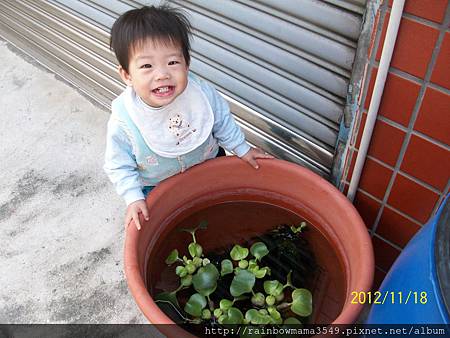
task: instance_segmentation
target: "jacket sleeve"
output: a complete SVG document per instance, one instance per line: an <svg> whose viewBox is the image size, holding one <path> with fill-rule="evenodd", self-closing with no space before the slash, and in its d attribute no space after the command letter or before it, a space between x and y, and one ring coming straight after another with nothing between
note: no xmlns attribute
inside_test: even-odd
<svg viewBox="0 0 450 338"><path fill-rule="evenodd" d="M139 174L137 170L137 164L133 154L131 142L123 129L113 115L112 115L108 123L105 157L104 170L114 186L118 194L124 198L127 205L128 205L137 200L145 199L139 179Z"/></svg>
<svg viewBox="0 0 450 338"><path fill-rule="evenodd" d="M230 111L229 105L226 101L217 91L213 86L193 76L191 77L199 84L207 97L211 105L213 111L214 117L213 133L214 137L218 139L220 145L226 149L240 157L244 155L250 150L250 146L246 142L245 137L241 129L237 124Z"/></svg>

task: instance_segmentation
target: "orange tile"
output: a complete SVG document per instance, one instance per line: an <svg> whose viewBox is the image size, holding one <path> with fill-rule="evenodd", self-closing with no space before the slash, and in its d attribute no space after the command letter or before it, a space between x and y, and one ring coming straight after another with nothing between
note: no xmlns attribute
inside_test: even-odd
<svg viewBox="0 0 450 338"><path fill-rule="evenodd" d="M377 120L373 131L371 140L368 151L368 154L393 167L396 163L404 138L405 134L403 131L383 121ZM355 148L359 150L365 124L367 117L367 113L363 112L358 132L355 143Z"/></svg>
<svg viewBox="0 0 450 338"><path fill-rule="evenodd" d="M371 98L372 98L373 90L377 74L378 68L379 67L373 67L371 70L371 74L367 92L366 97L364 103L364 109L367 110L369 109Z"/></svg>
<svg viewBox="0 0 450 338"><path fill-rule="evenodd" d="M450 152L446 149L440 146L434 144L418 136L412 135L400 169L405 172L421 180L442 191L443 191L450 177Z"/></svg>
<svg viewBox="0 0 450 338"><path fill-rule="evenodd" d="M364 111L362 114L359 127L358 129L358 133L355 141L355 145L354 146L359 149L362 136L364 130L365 124L367 117L367 112Z"/></svg>
<svg viewBox="0 0 450 338"><path fill-rule="evenodd" d="M406 0L403 11L406 13L421 17L438 23L441 23L444 17L446 8L447 6L448 0L434 0L430 1L418 0ZM393 0L389 0L389 6L392 7Z"/></svg>
<svg viewBox="0 0 450 338"><path fill-rule="evenodd" d="M371 37L369 47L367 59L370 59L373 51L374 51L375 43L377 32L377 28L379 24L381 11L379 10L378 10L375 18L373 28L374 26L374 28L371 33Z"/></svg>
<svg viewBox="0 0 450 338"><path fill-rule="evenodd" d="M349 181L350 183L353 173L354 167L355 165L358 152L355 149L353 152L352 150L351 160L349 170L347 177L347 181Z"/></svg>
<svg viewBox="0 0 450 338"><path fill-rule="evenodd" d="M379 109L378 114L385 117L406 127L407 127L420 90L420 85L414 82L408 80L402 77L389 72L386 81ZM375 70L375 75L376 77L377 70Z"/></svg>
<svg viewBox="0 0 450 338"><path fill-rule="evenodd" d="M385 16L383 21L383 25L380 38L379 41L379 43L375 57L376 60L379 61L381 57L382 51L382 49L386 35L388 24L390 16L390 11L388 11Z"/></svg>
<svg viewBox="0 0 450 338"><path fill-rule="evenodd" d="M409 241L417 232L421 227L417 224L404 217L397 212L390 208L386 206L383 210L381 218L378 226L376 232L380 236L385 238L391 242L400 246L404 248Z"/></svg>
<svg viewBox="0 0 450 338"><path fill-rule="evenodd" d="M349 180L348 175L348 168L350 167L350 163L353 151L349 148L347 152L346 153L343 168L344 168L342 173L341 182L344 182ZM343 175L346 173L346 176Z"/></svg>
<svg viewBox="0 0 450 338"><path fill-rule="evenodd" d="M375 265L383 270L388 271L399 255L400 251L384 241L376 237L372 237L372 241L374 249L375 261Z"/></svg>
<svg viewBox="0 0 450 338"><path fill-rule="evenodd" d="M355 196L354 205L357 210L361 216L366 226L370 230L374 223L380 208L380 203L365 194L358 191Z"/></svg>
<svg viewBox="0 0 450 338"><path fill-rule="evenodd" d="M432 73L431 82L432 82L448 89L450 89L450 33L446 31L440 50L437 60Z"/></svg>
<svg viewBox="0 0 450 338"><path fill-rule="evenodd" d="M389 165L393 167L395 166L404 138L405 134L403 131L382 121L378 120L375 125L370 145L368 150L368 154Z"/></svg>
<svg viewBox="0 0 450 338"><path fill-rule="evenodd" d="M422 224L426 222L430 216L439 198L439 197L436 193L400 174L398 174L396 178L387 202L388 204L411 217L417 220Z"/></svg>
<svg viewBox="0 0 450 338"><path fill-rule="evenodd" d="M349 187L349 184L348 183L344 183L344 186L342 192L344 195L347 195Z"/></svg>
<svg viewBox="0 0 450 338"><path fill-rule="evenodd" d="M359 188L365 191L381 200L383 200L389 182L392 175L392 171L373 160L366 158L361 177Z"/></svg>
<svg viewBox="0 0 450 338"><path fill-rule="evenodd" d="M426 90L424 98L416 121L414 127L414 129L442 142L450 146L450 95L438 90L428 87Z"/></svg>
<svg viewBox="0 0 450 338"><path fill-rule="evenodd" d="M388 72L385 85L382 96L378 113L383 116L406 127L408 126L411 114L416 102L420 87L418 83L411 81L390 72ZM378 67L373 67L366 98L364 102L364 108L368 110L373 92L373 88L375 83Z"/></svg>
<svg viewBox="0 0 450 338"><path fill-rule="evenodd" d="M407 18L402 18L399 29L390 66L404 71L420 78L424 78L439 32L434 28ZM385 35L386 35L387 25L389 18L389 13L387 13L384 23L381 40L380 43L383 44ZM381 48L378 48L376 59L379 60L381 56Z"/></svg>

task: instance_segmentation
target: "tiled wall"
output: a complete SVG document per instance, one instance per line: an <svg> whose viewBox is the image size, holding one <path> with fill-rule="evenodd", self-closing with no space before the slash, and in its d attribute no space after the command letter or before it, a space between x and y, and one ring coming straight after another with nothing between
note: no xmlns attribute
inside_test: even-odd
<svg viewBox="0 0 450 338"><path fill-rule="evenodd" d="M410 239L428 220L436 211L443 198L449 191L450 179L450 6L448 0L406 0L398 35L372 139L354 203L364 220L372 237L375 252L376 268L374 288L377 288L392 264ZM392 4L390 0L381 5L371 47L365 83L361 98L361 107L347 157L347 167L341 187L346 191L350 181L372 93Z"/></svg>

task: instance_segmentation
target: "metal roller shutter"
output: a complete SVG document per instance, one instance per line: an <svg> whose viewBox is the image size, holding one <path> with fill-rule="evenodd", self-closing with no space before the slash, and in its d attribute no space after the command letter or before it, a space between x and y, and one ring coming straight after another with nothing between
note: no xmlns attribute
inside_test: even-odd
<svg viewBox="0 0 450 338"><path fill-rule="evenodd" d="M279 157L307 166L325 177L330 178L342 118L365 7L365 0L336 1L298 0L283 1L273 0L171 0L172 5L183 7L187 11L194 29L191 71L214 84L230 103L233 113L252 144L259 146ZM26 0L0 0L0 34L81 89L97 101L108 107L111 100L124 88L116 72L116 61L108 47L110 27L120 13L147 4L157 4L161 1L103 0Z"/></svg>

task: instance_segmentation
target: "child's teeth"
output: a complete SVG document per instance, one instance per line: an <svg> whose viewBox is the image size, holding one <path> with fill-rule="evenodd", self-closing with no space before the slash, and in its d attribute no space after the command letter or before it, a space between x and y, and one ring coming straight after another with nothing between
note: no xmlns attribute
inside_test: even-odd
<svg viewBox="0 0 450 338"><path fill-rule="evenodd" d="M158 92L161 93L166 92L170 89L167 87L160 87L162 88L158 88Z"/></svg>

